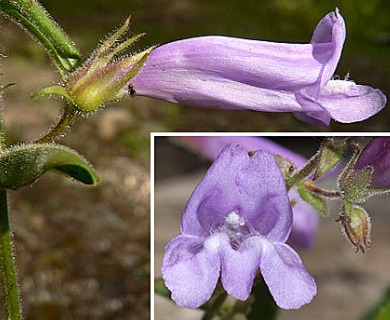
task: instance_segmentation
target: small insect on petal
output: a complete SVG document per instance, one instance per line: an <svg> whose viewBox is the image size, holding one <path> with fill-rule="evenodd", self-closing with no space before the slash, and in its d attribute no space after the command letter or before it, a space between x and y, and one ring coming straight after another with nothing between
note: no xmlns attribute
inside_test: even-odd
<svg viewBox="0 0 390 320"><path fill-rule="evenodd" d="M136 90L135 90L133 85L130 83L128 85L128 93L131 97L135 97L136 93Z"/></svg>

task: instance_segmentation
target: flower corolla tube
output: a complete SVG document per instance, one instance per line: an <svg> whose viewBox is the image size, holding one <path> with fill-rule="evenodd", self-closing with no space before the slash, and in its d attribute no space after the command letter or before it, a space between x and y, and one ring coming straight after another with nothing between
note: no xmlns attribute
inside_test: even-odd
<svg viewBox="0 0 390 320"><path fill-rule="evenodd" d="M325 16L318 24L313 33L310 43L302 44L269 42L222 36L206 36L184 39L162 45L153 50L141 70L130 82L137 95L150 97L188 106L237 110L250 110L270 112L292 112L300 119L308 122L326 125L330 124L331 119L344 123L350 123L364 120L378 113L386 104L386 96L379 90L363 85L357 85L352 81L332 78L340 58L346 36L346 29L344 19L337 9Z"/></svg>

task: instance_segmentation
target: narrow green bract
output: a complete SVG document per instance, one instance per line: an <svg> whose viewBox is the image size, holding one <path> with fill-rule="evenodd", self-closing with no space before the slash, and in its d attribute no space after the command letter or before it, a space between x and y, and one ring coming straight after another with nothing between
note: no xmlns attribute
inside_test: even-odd
<svg viewBox="0 0 390 320"><path fill-rule="evenodd" d="M334 138L330 138L325 141L321 147L319 160L314 176L313 180L316 180L325 174L337 165L343 157L346 150L347 146L345 138L341 139Z"/></svg>

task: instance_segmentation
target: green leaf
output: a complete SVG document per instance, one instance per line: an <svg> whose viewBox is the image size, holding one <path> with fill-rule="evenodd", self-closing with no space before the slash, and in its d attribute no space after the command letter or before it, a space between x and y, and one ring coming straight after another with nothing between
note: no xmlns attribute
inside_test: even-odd
<svg viewBox="0 0 390 320"><path fill-rule="evenodd" d="M390 289L389 287L385 293L375 305L371 307L369 311L360 319L363 320L386 320L390 319Z"/></svg>
<svg viewBox="0 0 390 320"><path fill-rule="evenodd" d="M318 194L309 190L309 189L305 188L304 184L299 183L301 184L296 184L297 189L300 196L303 200L309 204L324 216L328 216L329 213L327 204L324 198ZM308 184L308 181L304 182Z"/></svg>
<svg viewBox="0 0 390 320"><path fill-rule="evenodd" d="M272 296L269 291L268 287L263 280L258 283L254 285L252 292L252 295L254 295L255 299L251 306L251 310L247 316L247 320L274 320L277 316L278 308Z"/></svg>
<svg viewBox="0 0 390 320"><path fill-rule="evenodd" d="M390 301L388 301L379 311L375 318L375 320L386 320L390 319Z"/></svg>
<svg viewBox="0 0 390 320"><path fill-rule="evenodd" d="M45 47L61 73L72 71L77 67L81 59L81 56L73 41L68 36L58 25L42 6L37 1L25 0L0 0L0 10L20 25L26 30L39 42Z"/></svg>
<svg viewBox="0 0 390 320"><path fill-rule="evenodd" d="M20 146L5 150L0 155L0 188L5 189L13 189L15 190L32 183L47 171L52 170L77 180L85 184L94 185L98 182L98 178L88 162L80 155L75 151L67 147L60 145L51 143L49 144L29 144Z"/></svg>

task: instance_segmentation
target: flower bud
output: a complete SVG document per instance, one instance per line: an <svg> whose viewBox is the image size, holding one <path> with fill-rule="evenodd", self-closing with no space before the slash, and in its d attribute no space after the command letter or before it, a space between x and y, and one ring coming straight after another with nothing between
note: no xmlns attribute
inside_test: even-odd
<svg viewBox="0 0 390 320"><path fill-rule="evenodd" d="M371 225L370 218L365 209L359 206L353 205L345 201L343 209L343 212L340 216L336 221L340 222L342 227L343 232L345 236L352 244L356 248L356 252L360 251L364 254L367 247L368 249L371 246L370 237Z"/></svg>
<svg viewBox="0 0 390 320"><path fill-rule="evenodd" d="M152 48L131 56L114 60L115 56L138 40L142 35L135 36L121 43L117 44L117 40L124 34L128 27L129 23L129 19L127 19L124 25L116 32L112 36L105 40L83 67L71 75L68 79L66 85L67 90L78 110L87 113L95 111L106 103L119 99L124 95L124 91L121 90L139 71L146 59Z"/></svg>

